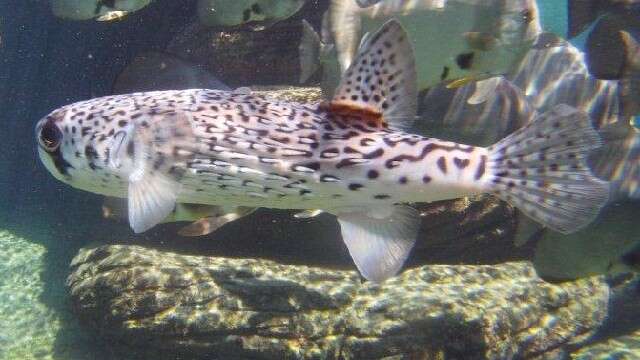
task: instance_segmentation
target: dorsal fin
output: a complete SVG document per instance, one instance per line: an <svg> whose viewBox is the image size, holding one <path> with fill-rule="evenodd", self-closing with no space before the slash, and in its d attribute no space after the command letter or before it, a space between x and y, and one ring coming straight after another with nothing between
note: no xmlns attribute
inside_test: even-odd
<svg viewBox="0 0 640 360"><path fill-rule="evenodd" d="M325 105L328 110L340 114L352 115L357 114L366 120L379 120L396 129L410 129L416 115L417 93L415 61L412 47L409 38L400 24L395 20L389 20L376 33L366 39L359 49L357 56L346 71L340 83L332 100Z"/></svg>

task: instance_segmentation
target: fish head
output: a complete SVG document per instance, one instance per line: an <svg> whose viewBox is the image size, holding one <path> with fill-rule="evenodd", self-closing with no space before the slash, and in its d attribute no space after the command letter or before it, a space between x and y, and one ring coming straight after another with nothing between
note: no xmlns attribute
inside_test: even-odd
<svg viewBox="0 0 640 360"><path fill-rule="evenodd" d="M59 180L64 181L71 176L69 172L71 166L65 158L63 153L70 146L69 140L65 138L61 125L64 121L66 111L64 108L60 108L47 115L38 122L35 129L38 148L38 153L41 160L45 166L53 176Z"/></svg>
<svg viewBox="0 0 640 360"><path fill-rule="evenodd" d="M128 170L131 166L130 161L123 161L114 155L126 150L130 137L126 129L116 129L117 125L108 124L98 120L93 120L95 115L77 108L72 104L55 110L36 123L35 132L39 157L46 168L55 178L69 185L83 190L101 194L121 197L126 194L126 175Z"/></svg>

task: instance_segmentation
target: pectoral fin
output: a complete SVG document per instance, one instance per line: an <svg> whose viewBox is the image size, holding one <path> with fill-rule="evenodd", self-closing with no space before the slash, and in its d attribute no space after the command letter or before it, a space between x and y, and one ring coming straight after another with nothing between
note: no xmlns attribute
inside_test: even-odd
<svg viewBox="0 0 640 360"><path fill-rule="evenodd" d="M365 209L360 212L355 211L337 214L340 225L343 239L356 265L363 277L371 281L380 282L396 274L402 266L415 242L420 223L419 213L414 209L407 206L398 205L390 208L386 211L378 211L374 214Z"/></svg>
<svg viewBox="0 0 640 360"><path fill-rule="evenodd" d="M144 232L164 220L173 210L176 202L177 184L173 181L165 177L158 174L144 174L139 178L129 182L128 193L128 216L130 225L134 232L139 233Z"/></svg>
<svg viewBox="0 0 640 360"><path fill-rule="evenodd" d="M187 160L194 156L194 145L196 141L189 121L185 115L180 113L148 117L146 125L136 125L131 152L133 152L134 170L129 174L128 195L128 216L131 228L137 233L145 231L161 222L171 214L174 209L180 188L177 178L184 167Z"/></svg>

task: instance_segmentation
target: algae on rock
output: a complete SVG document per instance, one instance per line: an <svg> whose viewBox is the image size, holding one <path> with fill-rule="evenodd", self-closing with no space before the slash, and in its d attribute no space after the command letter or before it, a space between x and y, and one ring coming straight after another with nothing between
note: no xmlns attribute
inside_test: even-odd
<svg viewBox="0 0 640 360"><path fill-rule="evenodd" d="M591 335L604 319L610 291L601 277L595 277L558 285L549 284L538 278L529 263L519 262L488 266L425 266L409 270L381 284L362 282L355 271L342 271L280 264L267 260L218 258L181 255L136 246L112 245L81 250L72 263L72 273L68 279L74 309L84 322L103 336L145 356L195 358L209 355L260 358L327 358L438 357L498 359L535 356L560 349Z"/></svg>

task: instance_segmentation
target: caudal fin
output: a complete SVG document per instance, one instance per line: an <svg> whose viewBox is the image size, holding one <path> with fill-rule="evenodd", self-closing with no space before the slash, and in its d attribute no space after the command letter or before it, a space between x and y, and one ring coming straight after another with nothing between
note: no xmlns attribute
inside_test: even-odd
<svg viewBox="0 0 640 360"><path fill-rule="evenodd" d="M601 145L601 139L592 127L589 115L566 105L559 105L539 116L530 123L489 148L487 163L489 178L487 179L489 186L497 196L515 206L528 216L547 227L563 233L571 233L588 225L598 214L609 198L609 183L599 179L592 174L585 161L590 151Z"/></svg>

